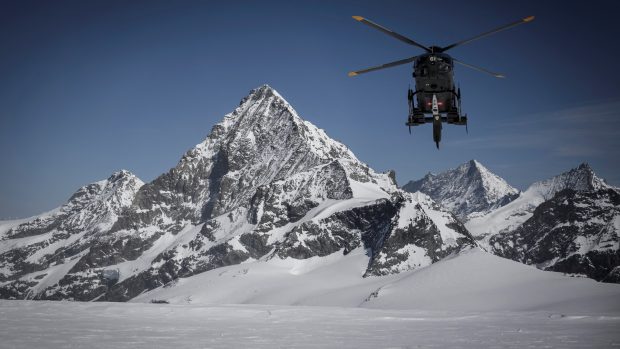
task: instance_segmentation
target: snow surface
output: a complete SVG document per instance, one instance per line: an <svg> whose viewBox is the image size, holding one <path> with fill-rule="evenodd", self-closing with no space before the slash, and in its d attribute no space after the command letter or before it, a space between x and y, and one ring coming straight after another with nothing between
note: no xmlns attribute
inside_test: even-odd
<svg viewBox="0 0 620 349"><path fill-rule="evenodd" d="M362 278L365 260L363 250L356 250L344 257L338 253L320 258L259 261L212 270L144 294L131 303L92 303L0 300L0 348L66 347L113 348L325 348L329 347L350 348L498 348L550 347L569 348L599 348L620 346L620 301L620 285L598 283L590 279L574 278L539 270L474 249L419 270L383 277ZM152 299L169 301L174 304L150 304Z"/></svg>
<svg viewBox="0 0 620 349"><path fill-rule="evenodd" d="M11 301L1 300L0 305L0 348L148 348L377 348L552 348L606 348L620 345L620 316L576 316L543 312L501 312L495 313L365 309L354 308L250 305L188 305Z"/></svg>

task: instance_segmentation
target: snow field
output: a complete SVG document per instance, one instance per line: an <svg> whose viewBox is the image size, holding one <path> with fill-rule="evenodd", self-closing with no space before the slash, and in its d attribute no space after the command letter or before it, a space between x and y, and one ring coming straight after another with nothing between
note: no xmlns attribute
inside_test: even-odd
<svg viewBox="0 0 620 349"><path fill-rule="evenodd" d="M374 348L525 348L529 347L588 348L605 348L620 345L620 316L568 316L544 312L496 312L492 313L370 309L327 307L245 305L172 305L160 304L11 301L1 300L0 305L0 348L137 348Z"/></svg>

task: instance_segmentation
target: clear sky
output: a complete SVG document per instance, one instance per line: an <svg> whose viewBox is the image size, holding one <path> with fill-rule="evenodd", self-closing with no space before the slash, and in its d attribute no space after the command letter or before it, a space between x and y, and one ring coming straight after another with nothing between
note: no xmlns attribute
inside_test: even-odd
<svg viewBox="0 0 620 349"><path fill-rule="evenodd" d="M216 122L233 109L250 90L266 82L280 92L302 116L351 148L362 161L379 171L395 168L399 183L453 167L475 157L518 189L586 162L611 184L620 185L620 94L619 1L239 1L117 1L13 0L0 3L0 219L30 216L62 205L79 186L105 178L118 169L128 169L148 182L175 165L185 151L202 141ZM449 51L463 61L506 74L507 79L497 79L457 65L455 75L463 93L463 109L470 116L469 136L462 127L445 126L442 148L436 151L430 126L415 128L411 137L404 125L407 111L406 92L411 80L411 68L406 65L349 79L346 72L416 55L422 51L352 20L351 15L364 16L426 45L446 45L529 15L536 15L535 21Z"/></svg>

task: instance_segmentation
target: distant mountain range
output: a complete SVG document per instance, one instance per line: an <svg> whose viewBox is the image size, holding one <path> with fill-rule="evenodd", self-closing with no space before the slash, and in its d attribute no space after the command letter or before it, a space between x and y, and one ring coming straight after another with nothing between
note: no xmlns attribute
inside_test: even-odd
<svg viewBox="0 0 620 349"><path fill-rule="evenodd" d="M253 282L273 280L273 288L286 278L287 288L296 283L290 275L305 275L303 285L312 289L298 291L314 299L327 292L354 293L366 303L378 294L389 295L382 287L416 270L477 248L546 270L582 275L607 282L620 282L618 238L620 234L620 190L603 182L586 164L551 179L536 183L521 193L475 160L438 175L430 174L399 189L393 172L379 173L357 159L346 146L328 137L325 132L299 117L286 100L266 84L250 92L234 111L213 127L208 137L184 154L176 166L147 184L128 171L117 171L107 179L80 188L63 206L32 218L0 222L0 298L23 299L128 301L155 295L187 295L183 285L239 294L249 303L261 294L269 300L270 290ZM231 290L224 284L213 285L222 273L234 270L233 279L250 271L271 275L253 275L247 290ZM481 255L475 261L498 261ZM311 270L327 270L331 272L316 275ZM376 292L367 293L367 288L377 286ZM414 279L401 284L416 284ZM426 281L433 277L424 272Z"/></svg>
<svg viewBox="0 0 620 349"><path fill-rule="evenodd" d="M476 161L472 161L437 175L429 174L420 180L408 182L402 189L425 193L461 219L481 247L494 254L528 264L536 265L540 269L590 277L600 281L620 282L620 254L619 249L620 227L620 190L607 184L595 174L588 164L584 164L552 178L535 183L523 192L519 193L502 179Z"/></svg>

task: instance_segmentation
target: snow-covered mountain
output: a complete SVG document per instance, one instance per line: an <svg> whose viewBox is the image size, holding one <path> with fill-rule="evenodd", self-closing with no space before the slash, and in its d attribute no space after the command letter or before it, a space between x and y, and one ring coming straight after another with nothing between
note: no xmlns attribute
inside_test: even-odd
<svg viewBox="0 0 620 349"><path fill-rule="evenodd" d="M602 188L610 188L602 179L598 178L588 164L581 164L580 166L559 175L533 184L513 201L502 207L496 209L483 216L475 217L468 221L466 225L475 236L487 236L516 229L532 216L535 209L544 202L551 199L559 192L566 189L570 189L581 192L598 190Z"/></svg>
<svg viewBox="0 0 620 349"><path fill-rule="evenodd" d="M361 251L366 261L354 277L388 275L426 266L463 249L475 245L472 237L456 218L424 194L412 194L400 190L389 173L377 173L358 160L349 149L300 117L276 91L265 85L251 92L236 109L215 126L207 138L185 154L176 166L150 183L144 184L127 172L116 174L106 181L93 184L79 190L66 205L48 214L16 222L1 222L0 259L0 296L5 298L129 300L148 290L175 282L180 279L228 265L289 259L341 259L353 251Z"/></svg>
<svg viewBox="0 0 620 349"><path fill-rule="evenodd" d="M534 183L526 190L520 193L476 161L473 160L454 169L435 175L430 174L418 181L411 181L402 188L408 191L418 191L426 193L446 209L458 215L481 247L495 254L544 269L586 276L601 281L620 282L620 204L618 197L620 190L607 184L595 174L589 165L585 164L549 179Z"/></svg>
<svg viewBox="0 0 620 349"><path fill-rule="evenodd" d="M570 189L566 189L558 193L551 199L538 206L534 211L532 217L515 230L502 234L492 236L489 240L490 248L495 254L537 266L542 269L587 276L598 280L610 282L620 282L620 252L619 248L620 226L620 191L612 187L597 190L580 192Z"/></svg>
<svg viewBox="0 0 620 349"><path fill-rule="evenodd" d="M58 283L66 274L86 257L91 247L100 245L102 239L125 210L131 206L134 196L144 183L128 171L120 171L113 174L107 179L83 187L74 193L66 204L56 209L38 216L28 219L0 224L0 295L4 298L20 294L23 298L29 294L35 294Z"/></svg>
<svg viewBox="0 0 620 349"><path fill-rule="evenodd" d="M472 219L465 224L481 245L493 253L525 263L535 265L542 269L582 275L609 282L620 282L620 252L619 248L620 232L620 190L607 184L597 176L587 163L576 168L549 179L534 183L515 200L483 216Z"/></svg>
<svg viewBox="0 0 620 349"><path fill-rule="evenodd" d="M510 212L506 211L491 216L489 222L493 222L503 215L513 229L505 228L495 233L492 229L486 239L489 248L493 253L525 263L535 265L542 269L586 276L600 281L613 282L620 282L620 189L608 185L596 175L586 163L577 168L545 181L535 183L524 193L524 197L529 198L529 206L520 205ZM532 210L533 205L538 201L542 202ZM515 223L527 217L521 225Z"/></svg>
<svg viewBox="0 0 620 349"><path fill-rule="evenodd" d="M505 180L491 172L479 162L474 159L453 169L437 174L428 174L422 179L409 182L402 187L407 192L421 192L427 194L434 200L458 216L461 220L466 221L474 217L483 215L514 200L519 195L519 191L508 184Z"/></svg>

